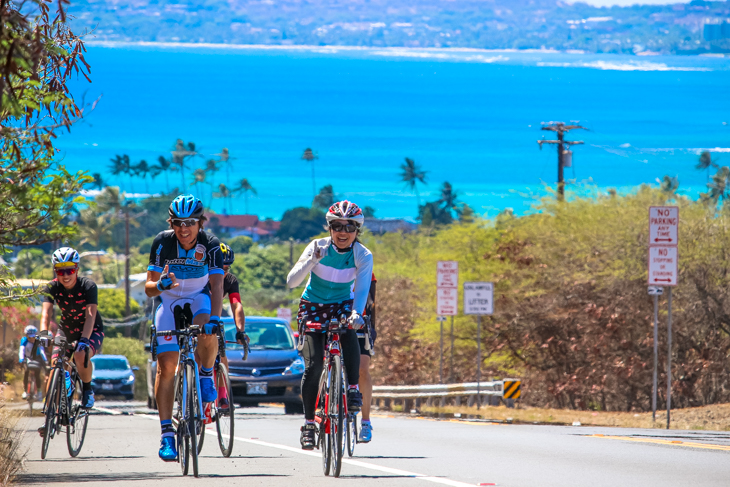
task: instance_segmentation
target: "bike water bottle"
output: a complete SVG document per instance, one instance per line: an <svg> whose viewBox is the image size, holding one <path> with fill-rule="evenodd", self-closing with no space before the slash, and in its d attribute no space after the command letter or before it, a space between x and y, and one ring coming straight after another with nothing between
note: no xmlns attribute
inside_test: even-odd
<svg viewBox="0 0 730 487"><path fill-rule="evenodd" d="M65 386L67 391L67 395L70 397L73 394L74 390L74 386L71 380L70 375L68 371L65 371Z"/></svg>

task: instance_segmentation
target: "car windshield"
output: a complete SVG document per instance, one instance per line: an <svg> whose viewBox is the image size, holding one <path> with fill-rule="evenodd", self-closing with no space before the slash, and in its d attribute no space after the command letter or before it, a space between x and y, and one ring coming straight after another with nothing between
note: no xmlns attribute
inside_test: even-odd
<svg viewBox="0 0 730 487"><path fill-rule="evenodd" d="M100 370L117 370L121 371L129 369L128 363L125 359L121 358L116 358L96 357L91 360L95 369Z"/></svg>
<svg viewBox="0 0 730 487"><path fill-rule="evenodd" d="M294 348L294 344L291 335L284 324L272 322L258 322L256 323L246 323L245 330L250 339L249 345L250 349L267 350L289 350ZM235 342L236 327L232 324L226 326L226 341L231 342ZM241 349L240 344L227 343L227 349Z"/></svg>

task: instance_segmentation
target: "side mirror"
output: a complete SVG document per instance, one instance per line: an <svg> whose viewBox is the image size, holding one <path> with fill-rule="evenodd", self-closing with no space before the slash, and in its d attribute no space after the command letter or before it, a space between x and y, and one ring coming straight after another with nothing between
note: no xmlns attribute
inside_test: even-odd
<svg viewBox="0 0 730 487"><path fill-rule="evenodd" d="M131 369L132 371L136 371L135 372L140 370L141 369L137 366L133 366Z"/></svg>

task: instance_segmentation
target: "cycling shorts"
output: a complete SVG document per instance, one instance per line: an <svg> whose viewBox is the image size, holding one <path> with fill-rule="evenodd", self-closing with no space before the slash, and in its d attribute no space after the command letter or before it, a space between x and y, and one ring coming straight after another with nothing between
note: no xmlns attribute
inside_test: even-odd
<svg viewBox="0 0 730 487"><path fill-rule="evenodd" d="M98 353L101 349L104 337L103 327L95 326L89 339L90 345L94 354ZM66 331L61 327L59 327L57 336L65 337L68 343L77 342L82 336L81 332L69 333L66 329ZM52 363L56 361L60 355L61 351L60 347L54 345L52 351ZM74 353L74 349L69 349L66 354L66 358L70 359ZM82 364L76 364L80 366Z"/></svg>
<svg viewBox="0 0 730 487"><path fill-rule="evenodd" d="M165 296L155 312L155 326L157 332L176 330L174 314L174 310L177 305L184 309L185 304L189 304L193 315L193 319L199 315L211 313L211 304L210 295L206 288L201 292L193 296L177 298L173 298ZM168 336L164 337L157 337L157 354L170 351L179 352L179 348L177 337L173 336Z"/></svg>

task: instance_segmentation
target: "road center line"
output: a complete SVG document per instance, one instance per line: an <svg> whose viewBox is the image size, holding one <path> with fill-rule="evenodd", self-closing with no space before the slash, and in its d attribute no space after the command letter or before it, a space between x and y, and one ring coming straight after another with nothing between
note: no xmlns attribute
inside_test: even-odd
<svg viewBox="0 0 730 487"><path fill-rule="evenodd" d="M362 461L343 458L342 463L347 464L381 472L401 476L405 478L413 478L439 484L455 487L474 487L474 484L465 483L445 478L435 477L408 471L378 465ZM234 437L234 439L242 442L284 450L299 454L321 458L321 453L303 450L299 448L257 440L238 437ZM216 428L208 427L207 430L217 434Z"/></svg>
<svg viewBox="0 0 730 487"><path fill-rule="evenodd" d="M730 446L682 441L674 440L666 440L651 438L640 438L625 436L614 436L596 434L592 435L587 435L588 437L618 440L646 443L651 443L679 447L686 447L704 449L709 449L726 451L730 451Z"/></svg>

